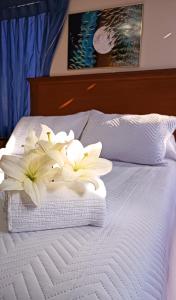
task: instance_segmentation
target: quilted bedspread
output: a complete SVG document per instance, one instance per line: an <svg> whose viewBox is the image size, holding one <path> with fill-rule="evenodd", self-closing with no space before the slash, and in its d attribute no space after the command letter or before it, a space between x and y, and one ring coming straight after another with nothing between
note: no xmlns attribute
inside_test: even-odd
<svg viewBox="0 0 176 300"><path fill-rule="evenodd" d="M176 173L176 163L169 161L168 165L155 167L143 166L121 163L116 163L111 174L104 177L108 192L107 203L107 214L106 225L102 228L90 226L25 233L7 233L6 216L3 202L5 201L1 193L0 226L0 300L42 300L46 299L57 300L76 300L80 299L89 300L104 300L108 299L121 300L166 300L166 291L168 271L168 262L173 226L173 213L175 206L174 194Z"/></svg>

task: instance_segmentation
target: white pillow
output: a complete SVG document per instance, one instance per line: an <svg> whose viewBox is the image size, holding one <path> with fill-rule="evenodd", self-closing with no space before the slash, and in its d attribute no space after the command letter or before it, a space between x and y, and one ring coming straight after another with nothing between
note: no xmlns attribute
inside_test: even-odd
<svg viewBox="0 0 176 300"><path fill-rule="evenodd" d="M34 129L36 132L38 136L41 132L41 128L40 124L44 124L48 126L56 133L59 131L66 131L67 133L71 130L73 130L75 135L75 139L79 139L82 132L88 120L89 112L90 111L85 111L87 112L82 112L70 115L62 116L41 116L23 117L17 124L8 141L6 145L6 149L7 153L19 154L23 153L23 150L22 145L24 145L25 139L28 134L30 130Z"/></svg>
<svg viewBox="0 0 176 300"><path fill-rule="evenodd" d="M82 133L81 142L85 145L99 141L101 141L103 145L102 152L102 156L109 159L135 163L153 165L162 163L166 154L166 146L169 139L176 128L176 117L165 116L157 114L139 115L124 115L106 114L96 111L91 111L87 125Z"/></svg>
<svg viewBox="0 0 176 300"><path fill-rule="evenodd" d="M167 143L166 150L166 158L173 160L176 160L176 143L174 135L172 135L168 141Z"/></svg>

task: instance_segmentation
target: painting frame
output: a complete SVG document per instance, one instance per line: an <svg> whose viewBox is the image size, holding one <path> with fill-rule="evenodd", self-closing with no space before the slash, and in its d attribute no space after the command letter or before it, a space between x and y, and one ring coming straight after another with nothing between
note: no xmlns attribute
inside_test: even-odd
<svg viewBox="0 0 176 300"><path fill-rule="evenodd" d="M143 31L143 25L144 3L138 3L136 4L130 4L122 5L115 7L97 10L82 11L80 12L72 13L68 15L68 40L67 51L68 49L67 58L67 70L70 71L87 70L92 69L115 68L121 70L121 69L136 68L140 68L141 54ZM124 16L127 15L126 20L124 17L124 25L122 21L120 24L121 28L125 25L128 30L127 24L128 25L127 21L130 20L129 31L133 32L133 37L123 39L128 42L135 41L136 48L132 49L132 46L126 55L129 59L123 62L121 58L124 55L119 55L120 59L115 61L114 58L112 61L112 54L114 50L119 53L117 49L123 50L126 48L124 46L120 49L118 45L114 48L115 43L110 46L112 46L108 54L108 48L107 42L103 44L99 42L100 43L96 45L97 49L94 48L95 46L93 39L97 33L101 31L104 24L100 18L101 15L107 16L110 11L111 13L110 18L112 18L112 13L116 14L114 19L118 19L120 14ZM93 52L94 50L94 58L89 52L87 55L86 65L82 58L84 54L78 46L77 48L78 52L75 59L74 63L74 67L70 67L70 63L73 56L73 51L75 51L74 47L76 47L76 42L81 35L79 31L81 27L80 22L76 25L74 19L77 17L81 17L89 13L89 19L91 22L86 21L89 24L94 22L91 14L98 14L99 22L92 35L89 42L90 42L87 47L91 45L89 49ZM119 24L113 27L113 33L115 32L114 37L116 43L117 34L122 36L121 32L119 33ZM131 10L138 16L134 21L130 13ZM72 50L72 56L70 51L71 47L71 39L74 46ZM79 42L79 46L83 44L84 41L80 39ZM99 50L107 52L107 53L98 53ZM90 61L94 59L94 61L89 65L88 61ZM135 56L135 62L131 61ZM106 32L106 36L111 34ZM117 12L119 12L118 16L116 18ZM133 29L131 31L130 25ZM74 32L73 28L76 28ZM96 63L95 61L95 55L96 57ZM134 57L131 55L135 54ZM86 48L85 43L84 48ZM87 32L89 33L87 29L86 27ZM86 18L82 18L83 20ZM125 35L127 31L126 29Z"/></svg>

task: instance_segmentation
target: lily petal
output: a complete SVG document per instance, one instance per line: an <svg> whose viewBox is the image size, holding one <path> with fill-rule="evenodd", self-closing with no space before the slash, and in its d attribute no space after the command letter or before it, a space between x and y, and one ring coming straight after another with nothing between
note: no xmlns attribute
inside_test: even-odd
<svg viewBox="0 0 176 300"><path fill-rule="evenodd" d="M55 182L51 182L47 184L47 187L48 191L56 191L63 188L67 186L68 187L70 187L70 182L60 181L53 181Z"/></svg>
<svg viewBox="0 0 176 300"><path fill-rule="evenodd" d="M83 181L79 180L77 181L71 182L68 186L68 188L76 192L78 195L83 196L86 190L85 185L84 186Z"/></svg>
<svg viewBox="0 0 176 300"><path fill-rule="evenodd" d="M56 176L59 174L60 170L61 169L56 167L54 168L46 168L44 169L43 167L43 171L41 168L41 171L38 172L38 175L40 179L40 174L39 172L41 172L41 179L43 175L43 181L47 183L46 184L51 181L54 181Z"/></svg>
<svg viewBox="0 0 176 300"><path fill-rule="evenodd" d="M63 170L62 168L61 176L57 178L62 180L65 181L73 181L77 179L80 175L79 176L79 172L74 172L72 167L69 165L64 165Z"/></svg>
<svg viewBox="0 0 176 300"><path fill-rule="evenodd" d="M70 163L75 164L73 163L78 163L80 161L84 158L84 148L80 141L77 140L73 140L68 146L66 152L67 150L67 158Z"/></svg>
<svg viewBox="0 0 176 300"><path fill-rule="evenodd" d="M23 169L21 165L21 158L15 156L7 155L3 155L1 160L0 163L0 167L4 172L6 175L10 177L18 180L21 181L24 175L23 174Z"/></svg>
<svg viewBox="0 0 176 300"><path fill-rule="evenodd" d="M84 149L85 154L87 154L87 155L92 157L97 158L100 156L102 148L102 143L100 142L97 143L89 145L86 147Z"/></svg>
<svg viewBox="0 0 176 300"><path fill-rule="evenodd" d="M97 176L92 177L94 176L91 177L90 175L90 177L85 175L85 176L80 177L79 180L81 182L88 182L93 184L96 190L97 189L99 188L99 182L97 178L95 177Z"/></svg>
<svg viewBox="0 0 176 300"><path fill-rule="evenodd" d="M51 128L50 128L47 126L43 124L41 124L42 129L41 136L40 134L39 140L48 141L48 133L50 133L51 144L53 142L55 134L54 133Z"/></svg>
<svg viewBox="0 0 176 300"><path fill-rule="evenodd" d="M80 164L80 166L84 171L84 169L88 171L88 170L95 174L97 176L102 176L108 173L112 170L112 162L108 160L101 158L93 159L95 158L89 158L82 160Z"/></svg>
<svg viewBox="0 0 176 300"><path fill-rule="evenodd" d="M36 152L30 152L28 155L24 156L21 162L21 164L23 168L23 172L27 173L26 172L28 169L33 170L37 170L41 168L42 166L49 165L52 167L52 164L50 159L45 155L44 154L40 155Z"/></svg>
<svg viewBox="0 0 176 300"><path fill-rule="evenodd" d="M30 197L32 201L36 206L40 206L41 200L40 193L36 183L34 182L33 182L27 178L24 181L24 190L29 197Z"/></svg>
<svg viewBox="0 0 176 300"><path fill-rule="evenodd" d="M72 141L74 138L74 134L72 130L71 130L67 136L66 132L60 131L62 132L58 132L55 136L55 143L63 143L61 144L66 143Z"/></svg>
<svg viewBox="0 0 176 300"><path fill-rule="evenodd" d="M67 136L67 142L74 140L74 134L73 130L70 130L69 134Z"/></svg>
<svg viewBox="0 0 176 300"><path fill-rule="evenodd" d="M38 140L37 136L36 135L34 130L31 130L29 133L29 134L26 139L25 142L24 148L24 152L27 153L34 149L35 149L36 144Z"/></svg>
<svg viewBox="0 0 176 300"><path fill-rule="evenodd" d="M51 159L57 163L60 168L64 166L64 158L62 154L57 150L52 150L52 149L48 151L47 154Z"/></svg>
<svg viewBox="0 0 176 300"><path fill-rule="evenodd" d="M42 152L47 153L52 146L52 144L47 141L41 140L39 140L38 143L39 148Z"/></svg>
<svg viewBox="0 0 176 300"><path fill-rule="evenodd" d="M7 190L11 191L10 190L12 191L23 190L23 186L22 183L14 179L10 178L6 179L0 184L0 191L9 191Z"/></svg>

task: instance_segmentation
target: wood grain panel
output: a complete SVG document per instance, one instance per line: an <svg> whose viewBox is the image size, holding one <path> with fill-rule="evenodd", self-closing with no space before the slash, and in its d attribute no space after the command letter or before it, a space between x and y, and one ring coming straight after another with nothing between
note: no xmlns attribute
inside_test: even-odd
<svg viewBox="0 0 176 300"><path fill-rule="evenodd" d="M97 109L109 113L120 113L143 114L154 112L157 113L172 115L176 115L176 69L168 69L166 70L158 70L142 71L115 73L84 75L50 77L29 79L31 90L31 115L64 115L91 109Z"/></svg>

